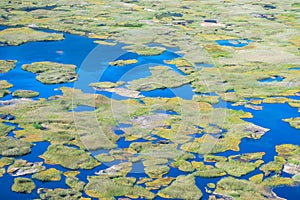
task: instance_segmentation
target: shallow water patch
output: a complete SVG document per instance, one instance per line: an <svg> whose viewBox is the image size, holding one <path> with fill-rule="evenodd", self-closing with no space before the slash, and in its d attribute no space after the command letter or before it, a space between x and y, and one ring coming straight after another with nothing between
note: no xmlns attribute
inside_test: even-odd
<svg viewBox="0 0 300 200"><path fill-rule="evenodd" d="M229 40L216 40L216 43L222 46L238 47L239 48L247 46L251 41L252 43L252 40L243 39L239 40L237 39L231 39Z"/></svg>

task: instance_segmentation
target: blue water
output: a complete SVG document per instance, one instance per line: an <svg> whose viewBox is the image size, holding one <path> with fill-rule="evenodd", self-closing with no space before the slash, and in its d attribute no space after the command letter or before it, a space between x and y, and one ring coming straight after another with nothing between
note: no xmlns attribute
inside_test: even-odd
<svg viewBox="0 0 300 200"><path fill-rule="evenodd" d="M290 68L287 70L300 70L300 67L295 67L294 68Z"/></svg>
<svg viewBox="0 0 300 200"><path fill-rule="evenodd" d="M236 40L232 39L230 40L217 40L216 43L222 46L238 47L238 48L247 46L250 42L253 42L250 40L243 40L245 39L240 40L234 39Z"/></svg>
<svg viewBox="0 0 300 200"><path fill-rule="evenodd" d="M73 111L78 112L86 112L93 111L96 109L93 107L84 105L81 105L77 106L77 107L73 109Z"/></svg>
<svg viewBox="0 0 300 200"><path fill-rule="evenodd" d="M18 46L10 46L0 47L0 59L13 59L18 60L16 68L5 74L0 74L0 79L4 79L15 85L9 90L14 91L18 89L28 89L39 91L40 95L34 99L45 98L62 93L54 89L62 86L73 87L81 89L85 92L98 93L114 99L122 100L127 98L109 92L97 91L87 85L91 82L106 81L118 82L116 81L129 81L146 77L150 75L149 67L159 65L169 66L179 74L185 76L175 65L166 65L163 60L170 60L181 56L169 50L158 56L138 56L137 54L128 52L122 49L125 45L120 43L115 46L104 46L95 44L92 39L87 38L64 33L65 37L64 41L42 42L32 42ZM229 103L221 101L213 107L225 107L230 109L247 111L252 113L255 118L245 120L270 129L260 140L247 139L243 139L240 145L240 152L228 151L218 154L227 156L242 153L264 151L268 153L263 158L266 162L271 161L276 154L275 150L275 145L287 143L300 145L300 137L299 130L290 127L288 123L282 121L283 118L297 117L299 114L295 108L291 108L288 104L262 104L263 110L257 111L240 106L234 107ZM21 70L21 65L40 61L50 61L76 65L79 78L75 83L71 83L48 85L42 84L35 79L35 74ZM188 84L177 88L173 88L159 89L147 92L142 92L142 95L149 97L164 97L169 98L177 96L189 100L195 95L191 86ZM13 182L13 177L6 174L0 180L3 184L1 184L1 194L3 199L29 199L38 198L36 189L32 194L20 194L11 192L10 188ZM38 157L45 152L49 145L49 142L34 143L31 154L20 157L32 162L44 160ZM299 187L282 187L273 189L281 196L290 199L296 199L300 196ZM64 183L65 179L63 175L62 181L45 183L34 180L38 187L53 188L68 188ZM208 199L208 195L204 189L207 183L212 182L216 183L220 178L208 179L196 177L196 182L204 194L204 199ZM109 66L109 62L120 59L137 59L139 63L119 67L113 66ZM79 178L84 181L87 181L87 177L92 175L97 171L109 167L104 164L92 170L80 170ZM133 172L127 175L138 178L147 176L142 172L142 163L134 163L133 168ZM125 137L121 137L117 143L119 148L128 148L132 142L148 142L148 140L140 139L133 141L125 141ZM226 40L219 40L218 44L227 46L240 47L246 46L251 41L247 40L236 44ZM94 111L93 107L81 105L73 109L75 112L90 111ZM169 172L166 176L175 177L181 174L188 174L171 167ZM121 124L114 130L117 135L125 134L121 129L132 125ZM48 168L55 168L64 172L68 170L58 165L52 165L44 164ZM160 111L156 111L176 116L177 113L173 111ZM151 135L157 139L151 142L156 143L164 138L155 135ZM241 178L247 178L260 172L257 170ZM6 125L14 126L17 131L20 128L12 121ZM212 65L206 64L198 64L197 67L213 67ZM196 161L203 161L203 157L196 155ZM12 98L10 94L1 99L7 100ZM191 134L192 137L198 137L203 134ZM139 103L144 104L143 99L137 99ZM0 25L0 30L7 28ZM159 46L156 44L149 44L149 46ZM204 95L216 95L213 93L208 93ZM9 135L14 136L13 130ZM291 97L298 100L300 97ZM133 173L137 170L142 173ZM61 50L64 53L56 53ZM98 151L95 155L102 152Z"/></svg>
<svg viewBox="0 0 300 200"><path fill-rule="evenodd" d="M285 198L289 200L299 200L300 194L300 185L292 187L279 187L272 190L279 196L283 198Z"/></svg>
<svg viewBox="0 0 300 200"><path fill-rule="evenodd" d="M279 82L283 80L285 78L283 78L279 76L276 76L268 78L260 80L258 81L260 82Z"/></svg>

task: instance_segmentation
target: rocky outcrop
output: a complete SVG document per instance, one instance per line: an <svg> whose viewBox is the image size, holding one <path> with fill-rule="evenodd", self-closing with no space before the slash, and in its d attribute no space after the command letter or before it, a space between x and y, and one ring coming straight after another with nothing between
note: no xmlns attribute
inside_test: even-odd
<svg viewBox="0 0 300 200"><path fill-rule="evenodd" d="M9 173L12 173L12 176L22 176L30 174L32 174L45 170L45 168L43 165L42 167L43 163L44 162L37 162L33 163L29 162L24 166L20 167L16 167L10 168Z"/></svg>
<svg viewBox="0 0 300 200"><path fill-rule="evenodd" d="M297 165L292 163L288 163L284 165L283 171L289 174L296 174L300 173L300 165Z"/></svg>

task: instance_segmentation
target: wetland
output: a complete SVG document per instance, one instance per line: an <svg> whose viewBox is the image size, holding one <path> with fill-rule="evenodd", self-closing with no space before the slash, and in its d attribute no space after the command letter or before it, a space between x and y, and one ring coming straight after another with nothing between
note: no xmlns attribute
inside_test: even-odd
<svg viewBox="0 0 300 200"><path fill-rule="evenodd" d="M123 1L117 2L88 0L82 1L34 1L30 3L14 1L0 3L0 149L0 175L1 197L9 199L188 199L279 199L299 200L300 152L299 116L300 106L300 70L299 38L298 1L267 2L237 1L167 1L163 3L146 1Z"/></svg>

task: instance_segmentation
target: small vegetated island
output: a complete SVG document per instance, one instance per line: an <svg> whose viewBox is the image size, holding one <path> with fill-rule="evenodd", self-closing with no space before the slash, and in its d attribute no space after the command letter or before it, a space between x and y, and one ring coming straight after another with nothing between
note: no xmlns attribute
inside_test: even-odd
<svg viewBox="0 0 300 200"><path fill-rule="evenodd" d="M0 52L41 42L58 44L66 38L65 33L81 36L98 44L118 48L119 42L125 43L122 48L133 58L123 57L107 61L108 70L130 70L148 59L158 61L155 65L150 66L148 75L128 81L117 80L110 73L104 81L91 81L85 86L95 92L86 93L82 90L63 86L79 80L78 66L58 54L52 61L32 54L32 59L26 61L0 55L0 186L11 189L0 190L0 196L19 195L19 199L37 198L44 199L156 199L256 199L260 200L279 199L282 193L276 195L276 189L281 186L298 191L300 182L300 144L299 140L300 117L300 71L299 2L283 0L279 2L261 1L167 1L161 2L128 0L115 2L108 1L80 0L34 1L0 1ZM44 91L35 89L29 84L16 82L14 76L21 71L33 76L37 83L60 91L44 99ZM194 96L190 99L175 97L161 97L160 92L184 88L190 86ZM299 192L284 195L298 199ZM114 94L121 96L120 101L106 94ZM93 108L77 112L74 108ZM81 47L75 46L73 52ZM94 64L99 65L98 59Z"/></svg>

